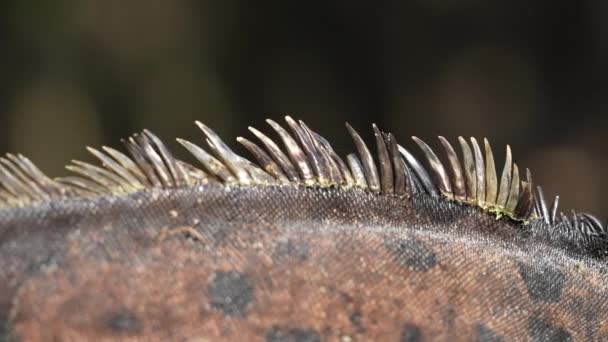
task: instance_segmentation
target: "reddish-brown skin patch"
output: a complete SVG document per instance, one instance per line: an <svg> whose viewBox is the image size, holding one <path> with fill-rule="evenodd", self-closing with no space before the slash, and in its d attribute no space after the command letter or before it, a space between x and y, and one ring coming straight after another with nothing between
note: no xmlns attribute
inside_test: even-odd
<svg viewBox="0 0 608 342"><path fill-rule="evenodd" d="M232 341L236 340L283 341L360 341L499 340L562 339L587 340L606 338L608 333L602 322L608 321L608 277L588 258L575 259L540 243L531 245L517 237L520 226L496 220L479 211L441 203L432 213L407 199L355 193L346 198L328 190L307 190L309 195L295 196L288 192L272 201L266 193L238 196L242 203L221 212L235 194L222 194L200 201L164 197L145 205L145 210L128 221L109 219L89 227L95 220L88 218L65 236L62 262L46 267L24 279L15 293L9 325L12 335L21 340L145 340ZM166 212L167 218L149 219L152 213Z"/></svg>

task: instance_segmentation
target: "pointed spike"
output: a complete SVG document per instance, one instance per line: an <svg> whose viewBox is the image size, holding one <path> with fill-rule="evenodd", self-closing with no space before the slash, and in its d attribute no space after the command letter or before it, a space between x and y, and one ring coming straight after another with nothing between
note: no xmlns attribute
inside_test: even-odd
<svg viewBox="0 0 608 342"><path fill-rule="evenodd" d="M289 159L273 141L265 135L258 130L253 127L248 127L249 131L253 133L262 143L266 148L271 156L281 167L291 182L299 183L300 179L297 172L295 167Z"/></svg>
<svg viewBox="0 0 608 342"><path fill-rule="evenodd" d="M359 135L347 122L346 127L354 142L358 151L363 167L364 172L369 189L373 192L380 192L380 181L375 163L370 152L368 148Z"/></svg>
<svg viewBox="0 0 608 342"><path fill-rule="evenodd" d="M154 148L152 145L152 142L147 135L143 134L138 134L133 136L135 140L142 149L144 153L145 159L148 160L149 164L152 168L158 177L162 184L161 187L164 188L168 188L173 186L172 178L169 171L162 158Z"/></svg>
<svg viewBox="0 0 608 342"><path fill-rule="evenodd" d="M304 122L300 121L300 125L303 127L313 136L315 141L318 142L329 155L334 165L339 171L339 178L341 182L345 182L347 186L354 186L354 181L346 164L338 155L331 146L329 142L324 138L322 136L311 130L306 126Z"/></svg>
<svg viewBox="0 0 608 342"><path fill-rule="evenodd" d="M341 179L341 182L345 184L350 187L355 185L354 180L352 175L347 165L341 157L335 152L331 146L327 145L323 142L322 143L326 150L336 166L339 172L339 179ZM318 140L319 135L316 135Z"/></svg>
<svg viewBox="0 0 608 342"><path fill-rule="evenodd" d="M584 216L581 216L581 225L583 228L583 234L587 237L589 237L596 236L598 233L593 226L593 224L587 220Z"/></svg>
<svg viewBox="0 0 608 342"><path fill-rule="evenodd" d="M384 193L389 194L395 193L395 177L396 175L394 169L392 154L390 150L390 143L389 134L380 131L374 123L374 133L376 142L378 159L380 163L380 171L381 185ZM385 164L387 168L385 169ZM399 153L398 156L400 158Z"/></svg>
<svg viewBox="0 0 608 342"><path fill-rule="evenodd" d="M190 164L179 160L177 162L184 171L185 176L186 184L193 185L203 183L208 183L210 180L210 176L201 169L197 168Z"/></svg>
<svg viewBox="0 0 608 342"><path fill-rule="evenodd" d="M476 166L471 148L467 141L461 136L458 139L461 146L462 151L463 155L463 162L464 168L466 189L467 195L467 201L472 203L477 201L477 181Z"/></svg>
<svg viewBox="0 0 608 342"><path fill-rule="evenodd" d="M146 178L146 183L151 187L158 188L162 187L162 184L156 175L150 163L146 160L145 153L142 147L141 148L132 136L126 140L122 140L125 146L133 158L136 165L142 172Z"/></svg>
<svg viewBox="0 0 608 342"><path fill-rule="evenodd" d="M8 173L10 173L19 189L20 195L29 197L33 201L38 201L44 199L45 197L41 191L36 187L34 182L27 177L20 169L18 165L4 158L0 158L0 163L4 165Z"/></svg>
<svg viewBox="0 0 608 342"><path fill-rule="evenodd" d="M186 140L178 138L177 141L189 151L195 158L201 162L208 172L217 177L226 183L236 183L237 180L226 166L221 162L212 156L204 150L198 146Z"/></svg>
<svg viewBox="0 0 608 342"><path fill-rule="evenodd" d="M87 170L90 175L91 173L91 180L98 182L102 179L108 180L107 184L114 188L119 187L126 191L129 190L135 190L129 182L123 179L115 173L106 169L91 164L76 160L73 160L72 163L77 167Z"/></svg>
<svg viewBox="0 0 608 342"><path fill-rule="evenodd" d="M101 177L95 173L78 166L72 165L66 165L65 169L78 175L74 178L79 178L85 181L96 184L102 189L104 193L112 193L117 187L117 185L108 181L108 180Z"/></svg>
<svg viewBox="0 0 608 342"><path fill-rule="evenodd" d="M309 136L290 116L286 116L285 120L302 147L308 158L304 157L312 167L317 178L316 183L323 186L329 184L329 177L327 165L323 161L322 157L313 144L313 143Z"/></svg>
<svg viewBox="0 0 608 342"><path fill-rule="evenodd" d="M336 163L337 163L340 170L341 175L347 187L351 187L355 185L354 179L348 167L344 161L338 156L334 153L332 153L332 157Z"/></svg>
<svg viewBox="0 0 608 342"><path fill-rule="evenodd" d="M560 212L560 216L562 224L564 224L568 230L571 230L573 228L572 224L566 215L565 216L563 212Z"/></svg>
<svg viewBox="0 0 608 342"><path fill-rule="evenodd" d="M477 191L476 198L477 202L480 207L485 207L486 186L486 182L485 167L484 162L481 150L475 138L473 137L470 138L473 148L475 162L475 166L477 181Z"/></svg>
<svg viewBox="0 0 608 342"><path fill-rule="evenodd" d="M209 177L203 170L199 169L188 163L178 160L177 162L180 164L186 175L188 184L195 184L199 182L205 182L209 181Z"/></svg>
<svg viewBox="0 0 608 342"><path fill-rule="evenodd" d="M528 220L533 214L535 202L534 195L532 190L531 183L527 181L521 181L521 187L522 191L516 208L514 212L514 217L517 219Z"/></svg>
<svg viewBox="0 0 608 342"><path fill-rule="evenodd" d="M253 184L268 185L276 185L281 183L265 171L253 163L249 162L250 164L246 169L248 173L253 181Z"/></svg>
<svg viewBox="0 0 608 342"><path fill-rule="evenodd" d="M392 164L394 169L395 185L395 193L399 195L407 194L407 170L404 162L399 153L396 139L392 133L389 132L387 140L391 153L392 160Z"/></svg>
<svg viewBox="0 0 608 342"><path fill-rule="evenodd" d="M411 177L413 182L409 184L418 184L419 190L424 190L428 194L435 197L440 196L435 185L427 171L413 155L401 145L398 146L399 151L404 158L407 166L412 169Z"/></svg>
<svg viewBox="0 0 608 342"><path fill-rule="evenodd" d="M185 175L184 171L177 162L172 153L168 149L161 139L159 138L149 130L145 129L143 132L156 148L160 154L173 180L173 185L180 186L185 184Z"/></svg>
<svg viewBox="0 0 608 342"><path fill-rule="evenodd" d="M341 171L340 166L336 160L332 156L329 151L322 146L317 149L319 151L323 161L327 168L330 182L330 184L344 184L346 180Z"/></svg>
<svg viewBox="0 0 608 342"><path fill-rule="evenodd" d="M244 169L239 161L239 157L228 147L214 131L199 121L195 121L195 123L204 134L208 140L208 144L217 151L217 157L219 157L227 168L235 175L238 180L239 184L246 185L251 185L252 180L247 171Z"/></svg>
<svg viewBox="0 0 608 342"><path fill-rule="evenodd" d="M550 218L551 224L556 224L558 207L559 207L559 201L560 197L559 196L555 196L554 201L551 208L551 214Z"/></svg>
<svg viewBox="0 0 608 342"><path fill-rule="evenodd" d="M127 156L121 152L109 147L105 146L101 148L107 153L132 175L142 184L150 184L146 176L134 162Z"/></svg>
<svg viewBox="0 0 608 342"><path fill-rule="evenodd" d="M15 175L2 165L0 163L0 177L1 183L7 191L9 193L16 198L21 198L27 194L27 190L23 186L19 180L15 176Z"/></svg>
<svg viewBox="0 0 608 342"><path fill-rule="evenodd" d="M520 195L520 198L516 207L513 214L514 218L518 219L527 220L529 208L533 208L533 203L531 192L526 182L522 181L521 184L522 191Z"/></svg>
<svg viewBox="0 0 608 342"><path fill-rule="evenodd" d="M409 194L425 193L426 191L424 187L421 182L415 174L413 170L409 167L403 158L401 159L404 163L407 171L406 176L406 182L407 184Z"/></svg>
<svg viewBox="0 0 608 342"><path fill-rule="evenodd" d="M307 127L305 123L300 120L300 125L309 131L319 143L323 146L329 151L334 151L327 139L324 138L324 137Z"/></svg>
<svg viewBox="0 0 608 342"><path fill-rule="evenodd" d="M295 140L290 136L288 132L277 123L267 118L267 123L276 131L282 140L288 152L290 158L297 170L301 178L306 185L314 185L316 182L314 174L307 161L305 154Z"/></svg>
<svg viewBox="0 0 608 342"><path fill-rule="evenodd" d="M245 169L253 181L253 184L264 184L268 185L279 184L272 176L267 173L257 165L246 159L240 156L235 155L237 160L242 168Z"/></svg>
<svg viewBox="0 0 608 342"><path fill-rule="evenodd" d="M425 155L433 173L435 175L436 183L443 195L449 198L453 198L453 194L449 177L443 165L437 156L431 148L423 141L417 137L413 136L412 138L417 144L421 149Z"/></svg>
<svg viewBox="0 0 608 342"><path fill-rule="evenodd" d="M65 188L60 184L56 182L50 178L39 169L34 163L24 156L18 153L17 157L20 161L23 166L32 177L38 180L39 184L44 188L46 192L52 195L63 195L65 192Z"/></svg>
<svg viewBox="0 0 608 342"><path fill-rule="evenodd" d="M551 218L545 197L541 186L537 186L537 196L535 200L539 207L540 211L540 216L547 224L551 224L550 219Z"/></svg>
<svg viewBox="0 0 608 342"><path fill-rule="evenodd" d="M407 166L403 158L399 158L399 163L405 171L405 194L412 195L424 191L422 186L414 175L412 170Z"/></svg>
<svg viewBox="0 0 608 342"><path fill-rule="evenodd" d="M56 181L70 186L75 187L96 196L108 194L108 189L90 180L80 177L75 177L70 176L66 177L61 177L56 179Z"/></svg>
<svg viewBox="0 0 608 342"><path fill-rule="evenodd" d="M299 120L299 124L304 132L308 137L312 143L315 149L319 152L321 161L327 170L327 173L331 184L342 184L344 180L340 170L339 165L333 158L331 155L331 151L333 150L329 144L325 145L322 140L320 140L316 137L320 136L310 129L303 121Z"/></svg>
<svg viewBox="0 0 608 342"><path fill-rule="evenodd" d="M71 165L66 166L66 169L79 174L90 179L90 180L103 186L109 191L113 193L119 192L118 193L130 190L126 182L116 175L111 172L99 167L83 162L77 160L73 160Z"/></svg>
<svg viewBox="0 0 608 342"><path fill-rule="evenodd" d="M507 206L507 201L509 196L511 180L512 176L512 157L511 150L509 145L506 146L506 155L505 162L500 182L500 186L497 201L497 206L504 208L508 207Z"/></svg>
<svg viewBox="0 0 608 342"><path fill-rule="evenodd" d="M4 165L20 184L23 189L29 198L33 201L40 201L47 200L51 197L40 187L37 180L30 175L20 162L15 156L11 154L6 154L8 159L0 158L0 163L3 163Z"/></svg>
<svg viewBox="0 0 608 342"><path fill-rule="evenodd" d="M579 230L580 228L579 222L578 215L575 211L576 210L572 210L572 215L573 225L575 229Z"/></svg>
<svg viewBox="0 0 608 342"><path fill-rule="evenodd" d="M101 161L102 165L111 172L112 172L121 177L127 183L128 183L130 188L135 188L139 189L144 188L143 184L125 168L119 164L111 158L99 151L91 147L87 147L88 151Z"/></svg>
<svg viewBox="0 0 608 342"><path fill-rule="evenodd" d="M348 154L347 157L347 162L349 166L354 179L355 186L364 189L368 189L366 178L362 169L361 164L355 154Z"/></svg>
<svg viewBox="0 0 608 342"><path fill-rule="evenodd" d="M484 143L486 159L486 203L491 206L495 206L497 198L498 188L498 184L496 168L492 150L489 141L484 137Z"/></svg>
<svg viewBox="0 0 608 342"><path fill-rule="evenodd" d="M209 155L215 156L217 159L226 169L233 177L236 181L234 183L241 184L241 179L242 179L246 182L251 180L246 170L239 163L237 156L234 154L230 156L231 160L230 162L227 162L221 154L227 152L222 147L218 148L209 138L205 136L204 140L209 150ZM240 178L235 172L235 170L239 170Z"/></svg>
<svg viewBox="0 0 608 342"><path fill-rule="evenodd" d="M445 151L447 156L450 163L450 168L452 176L451 180L452 190L456 199L462 201L466 201L466 190L465 181L460 161L455 151L450 143L443 136L439 136L439 139Z"/></svg>
<svg viewBox="0 0 608 342"><path fill-rule="evenodd" d="M535 196L534 207L534 214L538 217L539 217L543 218L542 211L542 210L540 207L541 203L540 201L536 199L536 193L533 195Z"/></svg>
<svg viewBox="0 0 608 342"><path fill-rule="evenodd" d="M509 214L514 212L519 201L519 194L520 186L519 171L518 167L514 162L513 166L513 170L510 189L509 190L509 194L506 207L506 210Z"/></svg>
<svg viewBox="0 0 608 342"><path fill-rule="evenodd" d="M27 171L23 169L21 164L15 156L11 154L6 154L8 159L4 158L0 158L0 163L4 164L16 178L20 183L22 187L27 193L34 201L39 201L49 199L49 197L38 185L36 179L31 178Z"/></svg>
<svg viewBox="0 0 608 342"><path fill-rule="evenodd" d="M237 142L243 145L246 149L250 151L251 153L261 165L263 169L276 179L285 184L289 184L289 179L285 175L278 164L275 163L270 156L254 143L246 139L241 137L237 137Z"/></svg>
<svg viewBox="0 0 608 342"><path fill-rule="evenodd" d="M394 190L393 168L390 156L389 156L387 148L382 134L375 123L372 126L373 129L377 147L377 154L380 165L380 172L381 188L383 193L388 194L392 194Z"/></svg>
<svg viewBox="0 0 608 342"><path fill-rule="evenodd" d="M529 169L527 167L526 170L526 181L528 185L530 194L531 194L532 204L529 210L528 217L533 217L533 212L534 202L536 201L533 192L533 186L532 175Z"/></svg>
<svg viewBox="0 0 608 342"><path fill-rule="evenodd" d="M10 206L14 206L12 204L13 197L7 192L1 188L0 189L0 207Z"/></svg>
<svg viewBox="0 0 608 342"><path fill-rule="evenodd" d="M47 176L27 158L21 154L17 154L16 156L9 155L9 158L14 158L14 162L20 165L20 168L26 172L29 177L37 183L42 190L42 191L51 196L61 195L65 195L65 190L63 186L56 182L51 179Z"/></svg>
<svg viewBox="0 0 608 342"><path fill-rule="evenodd" d="M603 232L606 230L605 229L600 220L596 217L592 215L585 213L581 213L581 216L585 218L591 225L597 233Z"/></svg>

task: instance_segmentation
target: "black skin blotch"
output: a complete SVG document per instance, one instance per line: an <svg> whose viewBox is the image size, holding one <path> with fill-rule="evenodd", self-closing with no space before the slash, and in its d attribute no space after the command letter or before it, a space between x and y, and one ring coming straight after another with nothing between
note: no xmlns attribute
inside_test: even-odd
<svg viewBox="0 0 608 342"><path fill-rule="evenodd" d="M275 247L273 255L274 259L278 261L282 261L288 259L294 260L302 262L308 260L309 251L309 247L308 243L304 242L300 242L289 240L277 243Z"/></svg>
<svg viewBox="0 0 608 342"><path fill-rule="evenodd" d="M77 225L83 220L84 216L79 213L56 213L58 214L52 215L48 218L49 222L46 224L50 227L56 227L55 230L61 230L65 228L73 227Z"/></svg>
<svg viewBox="0 0 608 342"><path fill-rule="evenodd" d="M465 209L457 203L452 203L448 204L440 203L435 199L427 196L419 197L421 196L412 198L411 204L418 214L426 216L433 223L442 225L452 223L456 221L465 214Z"/></svg>
<svg viewBox="0 0 608 342"><path fill-rule="evenodd" d="M9 332L10 330L9 326L8 313L9 309L5 309L7 310L0 311L0 341L9 341Z"/></svg>
<svg viewBox="0 0 608 342"><path fill-rule="evenodd" d="M26 274L35 273L39 272L43 267L48 265L55 264L60 264L63 262L65 255L65 250L59 247L56 249L50 249L45 255L40 252L36 261L28 265L28 268L24 271Z"/></svg>
<svg viewBox="0 0 608 342"><path fill-rule="evenodd" d="M501 342L505 339L499 334L495 332L483 324L477 324L475 327L475 331L477 336L477 340L475 341L482 342Z"/></svg>
<svg viewBox="0 0 608 342"><path fill-rule="evenodd" d="M457 316L457 312L452 304L447 304L442 315L442 320L444 324L448 329L452 329L454 328L454 324Z"/></svg>
<svg viewBox="0 0 608 342"><path fill-rule="evenodd" d="M350 304L354 302L354 299L347 293L340 291L338 292L339 296L339 297L342 303L346 304Z"/></svg>
<svg viewBox="0 0 608 342"><path fill-rule="evenodd" d="M291 328L277 327L275 326L266 332L265 340L268 342L320 342L321 338L317 332L311 329Z"/></svg>
<svg viewBox="0 0 608 342"><path fill-rule="evenodd" d="M571 312L579 316L591 326L597 325L597 329L599 329L602 323L598 323L598 312L601 312L601 310L597 304L601 305L601 301L595 303L591 303L587 300L582 298L576 297L571 297L568 302L567 305L570 311ZM594 340L595 333L595 329L588 329L585 333L586 338L591 341ZM604 342L604 340L608 341L608 338L604 339L596 339Z"/></svg>
<svg viewBox="0 0 608 342"><path fill-rule="evenodd" d="M108 328L117 333L131 333L138 332L141 328L138 320L134 313L126 309L121 309L121 310L107 314L105 320L105 324Z"/></svg>
<svg viewBox="0 0 608 342"><path fill-rule="evenodd" d="M562 291L566 277L561 271L544 266L536 268L523 263L518 263L518 267L519 273L523 280L527 288L529 294L532 299L547 302L559 302L561 297Z"/></svg>
<svg viewBox="0 0 608 342"><path fill-rule="evenodd" d="M557 327L548 322L541 319L537 317L532 317L528 323L528 328L530 337L532 341L553 341L557 342L568 341L574 341L571 335L568 331L561 327Z"/></svg>
<svg viewBox="0 0 608 342"><path fill-rule="evenodd" d="M407 323L409 324L404 324L401 329L400 340L400 342L420 342L424 340L420 329L415 325L411 324Z"/></svg>
<svg viewBox="0 0 608 342"><path fill-rule="evenodd" d="M245 316L249 306L254 300L254 288L251 281L245 274L234 271L216 272L207 289L211 306L216 309L220 310L225 314L229 316Z"/></svg>
<svg viewBox="0 0 608 342"><path fill-rule="evenodd" d="M571 297L568 306L572 312L583 317L586 321L590 322L594 322L598 320L598 312L602 312L595 303L590 303L587 299L576 297Z"/></svg>
<svg viewBox="0 0 608 342"><path fill-rule="evenodd" d="M417 271L425 272L437 265L437 259L435 253L423 243L412 238L386 238L384 243L386 248L390 251L396 261L401 265Z"/></svg>
<svg viewBox="0 0 608 342"><path fill-rule="evenodd" d="M363 319L361 311L357 310L356 310L349 314L349 319L351 323L357 330L357 331L362 332L365 330L363 323Z"/></svg>

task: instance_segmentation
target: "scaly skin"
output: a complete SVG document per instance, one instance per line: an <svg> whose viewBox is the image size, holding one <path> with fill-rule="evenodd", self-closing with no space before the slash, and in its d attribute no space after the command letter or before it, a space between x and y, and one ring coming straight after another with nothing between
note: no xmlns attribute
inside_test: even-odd
<svg viewBox="0 0 608 342"><path fill-rule="evenodd" d="M537 226L526 226L503 219L498 220L476 208L420 194L411 198L372 194L365 191L292 187L225 187L214 183L195 188L166 190L151 189L125 196L103 197L92 200L66 200L34 207L0 210L0 293L7 334L19 341L53 340L202 341L301 341L558 340L594 341L608 338L608 276L605 263L546 242L548 238Z"/></svg>

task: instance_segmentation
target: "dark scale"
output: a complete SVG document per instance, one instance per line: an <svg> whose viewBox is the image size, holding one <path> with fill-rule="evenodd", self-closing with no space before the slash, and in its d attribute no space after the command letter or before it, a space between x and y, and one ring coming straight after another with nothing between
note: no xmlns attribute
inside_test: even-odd
<svg viewBox="0 0 608 342"><path fill-rule="evenodd" d="M532 317L529 322L528 327L531 340L535 342L548 341L563 342L574 341L570 333L562 327L556 326L540 318L536 317Z"/></svg>
<svg viewBox="0 0 608 342"><path fill-rule="evenodd" d="M401 329L400 338L400 342L420 342L424 341L420 328L415 325L411 324L404 324Z"/></svg>
<svg viewBox="0 0 608 342"><path fill-rule="evenodd" d="M140 330L140 324L135 314L130 311L126 309L122 309L115 312L110 312L105 320L106 326L112 330L118 333L134 333Z"/></svg>
<svg viewBox="0 0 608 342"><path fill-rule="evenodd" d="M268 342L320 342L321 340L319 335L316 331L309 329L295 328L275 327L266 332L265 340Z"/></svg>
<svg viewBox="0 0 608 342"><path fill-rule="evenodd" d="M434 252L422 242L415 239L397 238L390 237L385 239L385 245L392 255L395 260L401 265L405 267L410 268L416 271L425 272L437 265L437 258Z"/></svg>
<svg viewBox="0 0 608 342"><path fill-rule="evenodd" d="M504 338L486 326L486 325L480 323L475 326L475 329L477 337L476 341L481 342L500 342L504 341Z"/></svg>
<svg viewBox="0 0 608 342"><path fill-rule="evenodd" d="M560 271L547 266L535 267L523 263L519 263L518 266L519 273L525 284L529 294L532 299L548 302L559 302L561 298L563 288L566 278L566 276Z"/></svg>
<svg viewBox="0 0 608 342"><path fill-rule="evenodd" d="M232 316L242 316L246 315L248 307L255 299L255 294L253 285L246 275L235 271L217 272L207 288L210 303L213 308L218 309L227 315Z"/></svg>

